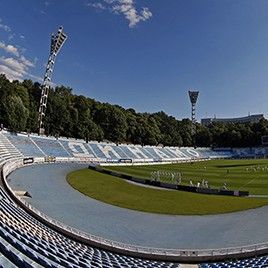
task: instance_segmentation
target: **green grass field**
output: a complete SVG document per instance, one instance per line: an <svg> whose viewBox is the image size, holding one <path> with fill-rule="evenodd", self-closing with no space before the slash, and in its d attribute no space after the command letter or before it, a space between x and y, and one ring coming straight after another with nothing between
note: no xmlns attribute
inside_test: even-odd
<svg viewBox="0 0 268 268"><path fill-rule="evenodd" d="M231 197L199 194L179 191L154 189L136 185L115 177L87 169L72 172L66 177L69 184L82 193L97 200L117 206L145 212L178 215L198 215L215 214L231 212L259 207L264 205L268 205L268 198L249 198ZM180 171L185 182L190 178L194 181L199 181L203 178L208 179L211 185L217 187L222 186L223 180L227 182L228 189L233 189L248 190L252 193L257 194L268 194L268 170L265 170L266 165L268 168L268 161L262 160L214 160L212 161L202 162L191 164L187 164L121 167L110 167L108 168L116 171L141 177L150 177L151 171L160 170Z"/></svg>
<svg viewBox="0 0 268 268"><path fill-rule="evenodd" d="M107 169L143 178L151 178L151 172L159 170L164 171L169 171L180 172L182 177L182 184L189 185L190 178L194 184L201 182L203 178L208 181L211 188L221 188L226 181L227 185L227 188L231 190L243 190L248 191L253 195L268 195L268 160L259 159L261 160L214 160L191 163L184 163L168 165L133 166L116 166L104 167ZM162 181L170 181L167 179L161 178ZM173 183L177 183L174 180Z"/></svg>

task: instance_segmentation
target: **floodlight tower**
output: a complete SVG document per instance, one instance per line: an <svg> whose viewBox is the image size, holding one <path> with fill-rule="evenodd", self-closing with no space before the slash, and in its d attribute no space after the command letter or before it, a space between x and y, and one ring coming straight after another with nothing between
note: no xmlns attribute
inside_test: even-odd
<svg viewBox="0 0 268 268"><path fill-rule="evenodd" d="M196 105L199 92L200 91L188 91L189 97L190 97L191 107L191 118L193 125L196 121L195 116L195 107Z"/></svg>
<svg viewBox="0 0 268 268"><path fill-rule="evenodd" d="M63 27L59 27L57 34L52 34L51 37L51 41L50 52L48 62L46 67L46 71L44 77L40 101L39 112L39 119L38 117L39 125L39 135L44 134L45 131L44 126L44 120L47 104L48 94L52 76L54 66L57 54L58 54L63 45L66 40L67 36L63 31Z"/></svg>
<svg viewBox="0 0 268 268"><path fill-rule="evenodd" d="M195 143L195 137L194 137L196 133L196 126L195 122L196 124L195 115L195 107L197 100L199 91L188 91L189 97L190 97L190 101L192 106L192 135L194 145Z"/></svg>

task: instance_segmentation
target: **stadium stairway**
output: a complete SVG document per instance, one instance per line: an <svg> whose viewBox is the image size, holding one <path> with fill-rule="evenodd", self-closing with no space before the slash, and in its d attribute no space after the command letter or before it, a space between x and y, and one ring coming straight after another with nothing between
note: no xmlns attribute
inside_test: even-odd
<svg viewBox="0 0 268 268"><path fill-rule="evenodd" d="M23 156L20 152L5 136L0 132L0 166L5 161L12 158L16 158L23 157Z"/></svg>

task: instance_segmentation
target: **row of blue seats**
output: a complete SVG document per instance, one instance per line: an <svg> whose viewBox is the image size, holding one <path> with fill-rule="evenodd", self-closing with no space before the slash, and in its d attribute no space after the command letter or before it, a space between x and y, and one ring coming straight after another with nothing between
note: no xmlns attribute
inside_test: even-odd
<svg viewBox="0 0 268 268"><path fill-rule="evenodd" d="M152 159L156 160L163 159L170 159L183 158L188 159L193 158L206 158L210 157L214 158L221 157L228 157L232 156L231 151L214 151L210 149L178 148L171 147L139 146L120 144L118 145L106 143L90 143L70 141L66 139L58 139L46 137L39 137L35 135L29 135L15 134L7 132L3 132L4 137L8 139L24 156L28 156L41 157L46 155L64 157L80 155L103 159L109 158L113 160L120 159Z"/></svg>
<svg viewBox="0 0 268 268"><path fill-rule="evenodd" d="M66 267L72 267L76 268L81 267L101 267L105 268L116 267L131 267L135 268L146 267L172 268L179 267L179 264L161 262L139 259L127 256L116 254L106 251L86 246L67 238L44 225L32 217L8 199L6 199L6 195L2 189L0 193L0 213L1 217L0 228L0 236L3 239L29 259L38 264L45 267L56 267L59 265ZM6 254L9 254L7 249L5 249ZM22 260L18 259L17 264ZM13 259L12 255L9 259L13 260Z"/></svg>
<svg viewBox="0 0 268 268"><path fill-rule="evenodd" d="M257 257L253 258L240 260L234 261L229 261L216 263L212 263L202 264L198 266L201 268L261 268L268 267L268 256L260 256L262 257Z"/></svg>
<svg viewBox="0 0 268 268"><path fill-rule="evenodd" d="M81 141L77 142L65 139L56 139L52 137L41 137L34 135L29 135L15 134L7 132L3 132L3 135L25 156L31 156L40 157L45 155L49 155L63 157L74 156L74 151L70 148L69 143L74 143L74 150L78 153L83 154L87 153L101 159L109 158L114 159L123 158L121 159L127 158L136 159L138 154L138 158L152 159L159 160L160 158L167 159L176 158L173 147L161 147L147 146L143 147L139 146L119 144L118 146L111 143L86 143ZM239 157L248 157L268 155L268 148L248 148L221 150L212 150L208 148L201 148L191 149L198 157L203 158ZM194 154L189 154L188 148L177 148L181 154L182 157L194 157ZM100 146L104 149L106 145L113 149L105 153L99 147ZM155 150L157 150L157 154Z"/></svg>

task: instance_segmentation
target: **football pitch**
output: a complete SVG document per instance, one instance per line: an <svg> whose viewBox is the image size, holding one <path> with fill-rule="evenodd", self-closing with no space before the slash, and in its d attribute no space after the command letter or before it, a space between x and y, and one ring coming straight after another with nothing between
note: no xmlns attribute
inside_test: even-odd
<svg viewBox="0 0 268 268"><path fill-rule="evenodd" d="M225 182L229 190L244 190L248 191L253 195L267 195L267 198L232 197L200 194L173 190L166 190L150 188L134 184L122 179L109 175L86 169L75 171L68 174L67 179L70 185L82 193L90 197L106 203L121 207L145 212L178 215L198 215L215 214L233 212L268 205L268 160L210 160L210 161L164 165L136 166L122 166L104 167L122 173L144 178L150 178L152 173L156 171L165 171L168 173L176 172L181 174L181 183L187 185L191 179L194 184L206 179L211 188L221 188Z"/></svg>
<svg viewBox="0 0 268 268"><path fill-rule="evenodd" d="M176 179L171 177L173 173L180 176L182 185L190 185L190 180L196 186L199 182L201 186L203 180L207 181L210 188L222 188L225 186L230 190L234 190L249 191L250 195L268 195L268 160L264 159L258 160L214 160L186 163L162 165L132 166L116 166L104 167L107 169L130 175L148 179L159 179L157 180L173 183L177 183ZM160 173L159 177L157 177L157 173Z"/></svg>

